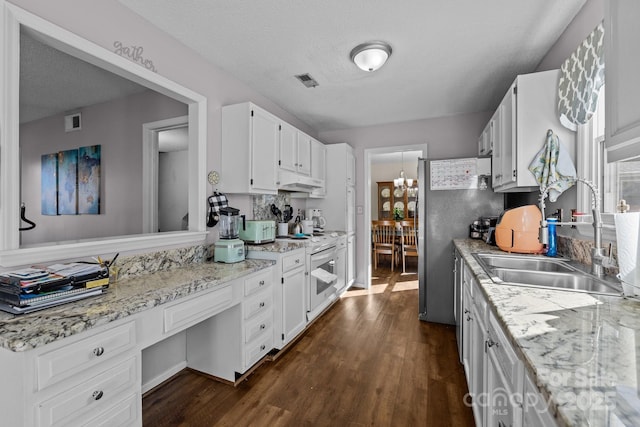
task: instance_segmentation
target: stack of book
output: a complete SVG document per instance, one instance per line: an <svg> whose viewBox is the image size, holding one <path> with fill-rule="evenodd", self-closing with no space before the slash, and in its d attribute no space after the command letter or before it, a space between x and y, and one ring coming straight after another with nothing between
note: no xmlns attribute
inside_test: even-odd
<svg viewBox="0 0 640 427"><path fill-rule="evenodd" d="M108 286L109 278L109 271L107 267L100 264L78 263L67 263L40 267L38 266L0 274L0 310L15 314L22 314L85 298L103 293Z"/></svg>

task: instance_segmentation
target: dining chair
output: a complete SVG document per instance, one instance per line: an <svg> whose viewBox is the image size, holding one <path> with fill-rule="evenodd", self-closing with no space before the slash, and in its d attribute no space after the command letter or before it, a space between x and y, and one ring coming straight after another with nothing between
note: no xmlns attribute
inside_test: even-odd
<svg viewBox="0 0 640 427"><path fill-rule="evenodd" d="M404 274L406 271L406 257L418 257L417 240L417 228L412 220L404 220L402 221L398 221L398 227L401 233L400 244L398 250L399 253L397 259L402 258L402 270Z"/></svg>
<svg viewBox="0 0 640 427"><path fill-rule="evenodd" d="M391 270L394 270L396 251L395 239L396 233L395 221L389 220L379 220L375 221L372 221L372 238L374 262L374 269L377 269L379 255L391 255Z"/></svg>

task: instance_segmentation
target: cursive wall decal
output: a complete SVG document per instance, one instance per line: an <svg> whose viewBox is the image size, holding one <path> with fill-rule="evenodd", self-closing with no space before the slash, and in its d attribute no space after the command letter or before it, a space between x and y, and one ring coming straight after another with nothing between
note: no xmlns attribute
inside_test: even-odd
<svg viewBox="0 0 640 427"><path fill-rule="evenodd" d="M119 41L114 41L114 52L119 55L127 58L134 62L135 62L154 72L158 72L151 60L147 59L143 56L143 50L144 50L142 46L125 46Z"/></svg>

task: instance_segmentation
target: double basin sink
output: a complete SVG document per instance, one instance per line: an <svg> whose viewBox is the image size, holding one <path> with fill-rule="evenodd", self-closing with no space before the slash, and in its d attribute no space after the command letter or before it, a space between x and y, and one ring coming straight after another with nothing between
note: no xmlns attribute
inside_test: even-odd
<svg viewBox="0 0 640 427"><path fill-rule="evenodd" d="M619 283L602 279L588 273L573 265L569 261L562 259L549 258L542 256L529 255L525 256L489 253L473 253L474 257L494 282L511 285L518 285L561 290L610 295L622 295L622 289Z"/></svg>

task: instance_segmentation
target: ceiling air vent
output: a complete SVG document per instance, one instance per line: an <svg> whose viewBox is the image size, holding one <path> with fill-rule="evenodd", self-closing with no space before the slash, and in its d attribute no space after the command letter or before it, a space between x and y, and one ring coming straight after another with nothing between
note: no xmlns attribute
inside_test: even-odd
<svg viewBox="0 0 640 427"><path fill-rule="evenodd" d="M318 86L318 82L312 77L307 73L303 74L297 75L294 76L308 88L312 88Z"/></svg>

